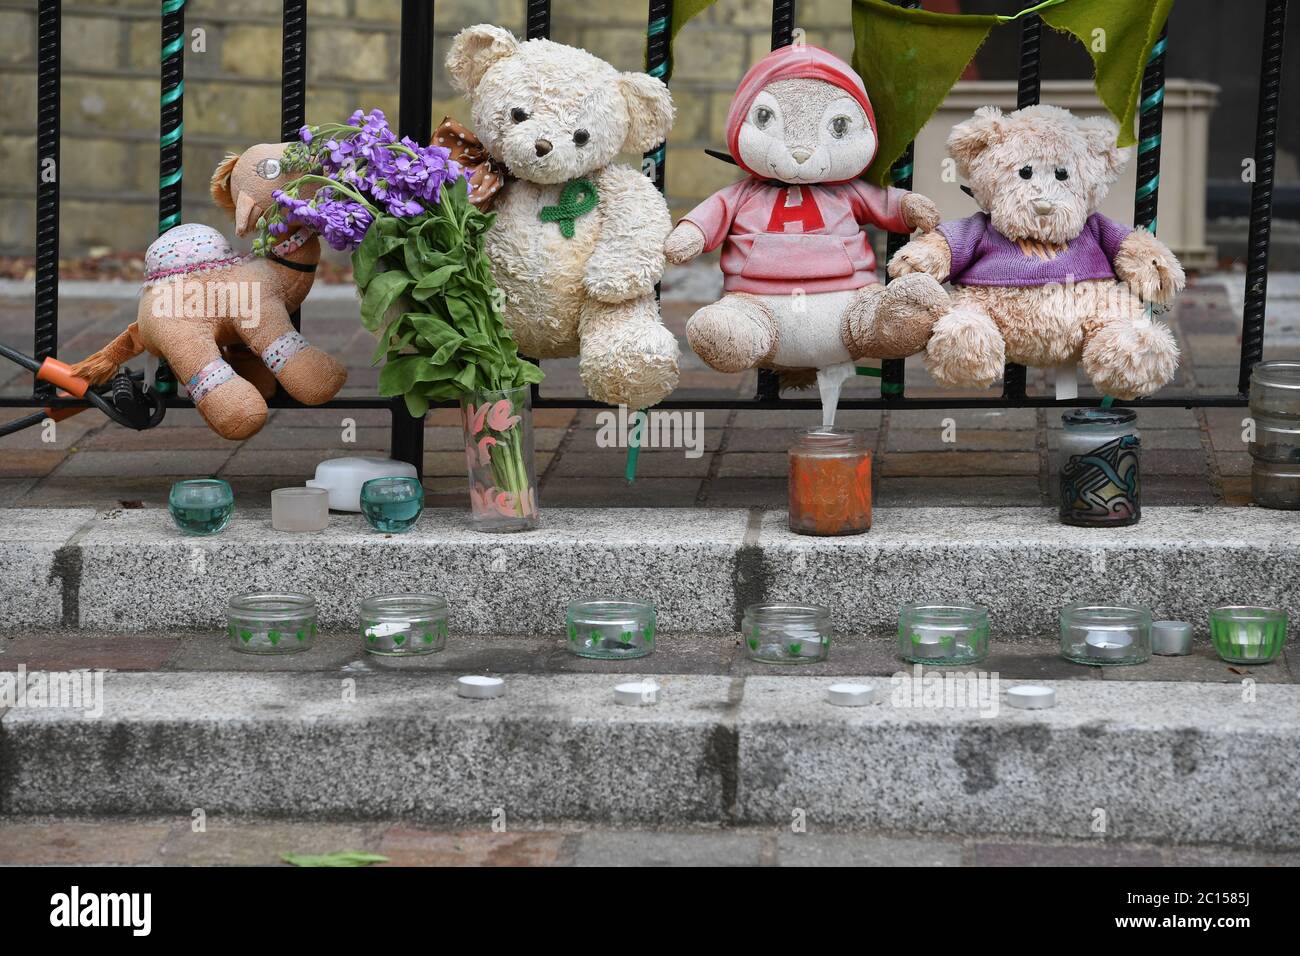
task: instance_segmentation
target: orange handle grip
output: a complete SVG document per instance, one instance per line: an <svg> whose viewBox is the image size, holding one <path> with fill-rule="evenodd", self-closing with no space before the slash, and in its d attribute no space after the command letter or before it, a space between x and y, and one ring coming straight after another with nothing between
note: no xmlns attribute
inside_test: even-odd
<svg viewBox="0 0 1300 956"><path fill-rule="evenodd" d="M46 357L43 362L41 367L37 374L37 378L51 383L78 398L83 398L89 387L89 382L72 374L71 366L51 357Z"/></svg>

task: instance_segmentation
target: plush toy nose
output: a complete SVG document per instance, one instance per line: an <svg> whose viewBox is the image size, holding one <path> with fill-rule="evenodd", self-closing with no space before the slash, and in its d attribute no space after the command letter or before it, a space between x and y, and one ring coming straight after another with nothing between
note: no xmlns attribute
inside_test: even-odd
<svg viewBox="0 0 1300 956"><path fill-rule="evenodd" d="M791 150L791 155L797 164L803 164L810 158L812 154L810 150L802 148L796 148Z"/></svg>
<svg viewBox="0 0 1300 956"><path fill-rule="evenodd" d="M1034 199L1031 203L1032 208L1035 213L1040 216L1045 216L1050 214L1054 208L1054 203L1048 200L1042 199Z"/></svg>
<svg viewBox="0 0 1300 956"><path fill-rule="evenodd" d="M538 139L535 143L535 149L537 157L543 157L553 150L553 144L548 139Z"/></svg>

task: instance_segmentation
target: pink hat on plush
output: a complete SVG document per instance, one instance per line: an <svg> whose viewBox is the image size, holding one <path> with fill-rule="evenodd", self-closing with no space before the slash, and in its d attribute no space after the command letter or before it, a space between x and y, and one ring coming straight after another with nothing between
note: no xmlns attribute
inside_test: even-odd
<svg viewBox="0 0 1300 956"><path fill-rule="evenodd" d="M740 167L753 175L761 175L746 166L740 158L738 146L739 132L754 100L762 89L778 80L808 78L824 81L845 91L863 107L874 138L879 142L874 112L862 80L848 64L824 49L807 45L790 45L772 51L749 70L739 84L726 120L727 149Z"/></svg>

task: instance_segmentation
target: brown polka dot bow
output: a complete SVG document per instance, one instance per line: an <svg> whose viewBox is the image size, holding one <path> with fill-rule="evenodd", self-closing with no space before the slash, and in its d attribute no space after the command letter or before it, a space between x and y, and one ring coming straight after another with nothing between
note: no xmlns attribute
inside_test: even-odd
<svg viewBox="0 0 1300 956"><path fill-rule="evenodd" d="M450 149L450 158L471 170L471 177L469 181L469 202L482 210L487 212L499 192L506 184L508 175L504 167L491 158L487 150L471 130L449 117L444 117L434 133L433 144Z"/></svg>

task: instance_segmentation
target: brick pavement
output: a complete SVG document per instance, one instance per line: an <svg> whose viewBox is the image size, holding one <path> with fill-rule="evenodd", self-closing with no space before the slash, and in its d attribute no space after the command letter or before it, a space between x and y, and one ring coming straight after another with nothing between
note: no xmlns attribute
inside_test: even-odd
<svg viewBox="0 0 1300 956"><path fill-rule="evenodd" d="M118 506L123 502L162 505L172 480L210 474L230 479L240 503L264 506L270 489L310 478L319 459L341 455L385 453L388 441L388 414L379 410L274 410L263 432L243 443L226 441L210 433L193 410L172 410L158 430L140 433L122 429L90 411L58 425L52 443L37 428L0 440L0 506ZM538 409L535 416L542 503L554 506L784 506L787 446L795 429L818 422L818 412L708 410L701 412L703 454L689 458L682 449L643 449L634 485L623 480L624 451L599 447L596 410ZM936 505L1045 505L1053 503L1055 478L1051 463L1060 417L1052 410L842 411L839 423L865 431L875 450L876 504L885 507ZM1142 412L1144 499L1149 504L1246 505L1249 501L1249 461L1241 435L1244 409L1150 409ZM1184 355L1184 366L1166 394L1230 393L1235 385L1239 322L1221 283L1203 282L1184 293L1172 317ZM378 370L367 367L373 340L357 323L353 302L336 297L307 304L304 329L311 339L349 364L347 395L373 395ZM425 474L430 506L465 506L463 457L456 410L439 408L426 418ZM134 317L132 302L79 298L65 303L60 318L62 356L76 359L104 343ZM680 397L706 399L752 396L755 374L723 375L708 369L684 346ZM28 347L31 337L31 299L0 299L0 341ZM574 361L548 362L544 395L582 396ZM8 363L0 363L0 395L25 394L31 378ZM933 387L917 358L908 361L908 395L951 395ZM665 319L679 336L696 303L668 300ZM851 389L875 395L877 380L861 376ZM1031 372L1030 392L1048 391L1045 374ZM1296 349L1268 349L1266 358L1295 357ZM3 421L26 412L0 410ZM345 434L346 419L355 423L355 434Z"/></svg>

